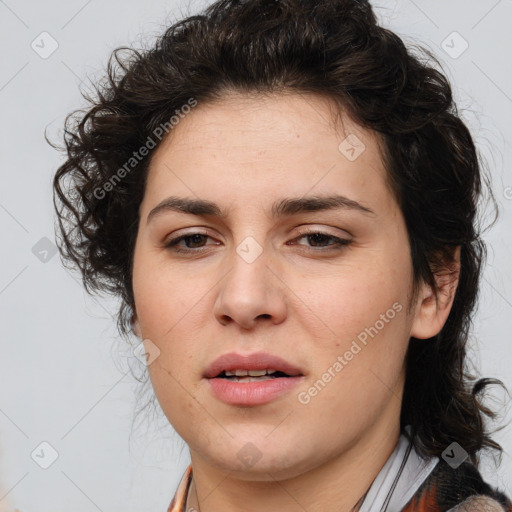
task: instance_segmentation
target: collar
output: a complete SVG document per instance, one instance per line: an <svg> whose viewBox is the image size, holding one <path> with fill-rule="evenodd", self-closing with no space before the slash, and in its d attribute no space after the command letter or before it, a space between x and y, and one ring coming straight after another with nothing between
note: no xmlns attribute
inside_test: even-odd
<svg viewBox="0 0 512 512"><path fill-rule="evenodd" d="M431 473L439 461L439 457L431 457L425 460L418 455L413 446L404 434L401 434L394 450L371 485L359 511L364 512L398 511L403 509ZM410 433L410 425L405 427Z"/></svg>

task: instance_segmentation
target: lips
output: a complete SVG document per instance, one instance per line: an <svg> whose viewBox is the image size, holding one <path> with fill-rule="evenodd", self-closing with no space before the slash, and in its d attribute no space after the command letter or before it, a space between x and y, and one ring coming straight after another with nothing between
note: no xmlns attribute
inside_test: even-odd
<svg viewBox="0 0 512 512"><path fill-rule="evenodd" d="M212 362L204 372L202 376L209 379L219 377L224 371L247 370L273 370L284 373L288 376L301 376L305 374L301 369L278 356L266 353L260 352L245 355L236 353L228 353L221 356Z"/></svg>

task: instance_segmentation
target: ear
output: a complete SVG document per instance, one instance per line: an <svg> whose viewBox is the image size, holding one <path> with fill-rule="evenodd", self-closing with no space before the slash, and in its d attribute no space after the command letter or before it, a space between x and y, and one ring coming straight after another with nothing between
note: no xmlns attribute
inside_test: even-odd
<svg viewBox="0 0 512 512"><path fill-rule="evenodd" d="M459 280L460 270L460 245L453 250L453 262L448 262L441 268L437 269L434 275L437 287L437 298L429 284L423 283L419 292L415 306L415 313L411 331L411 336L419 339L428 339L438 334L442 329L449 315L452 306Z"/></svg>
<svg viewBox="0 0 512 512"><path fill-rule="evenodd" d="M142 335L139 323L136 312L135 311L132 315L131 320L131 327L132 331L138 338L142 339Z"/></svg>

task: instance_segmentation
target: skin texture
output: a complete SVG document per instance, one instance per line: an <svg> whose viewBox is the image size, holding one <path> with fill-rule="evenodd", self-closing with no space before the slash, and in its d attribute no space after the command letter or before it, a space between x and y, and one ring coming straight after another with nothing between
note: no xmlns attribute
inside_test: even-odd
<svg viewBox="0 0 512 512"><path fill-rule="evenodd" d="M365 492L397 444L404 379L404 360L410 336L424 339L438 334L448 315L457 281L443 281L438 302L425 284L412 299L412 264L404 218L387 184L376 135L344 116L343 129L334 127L328 102L319 96L292 94L249 96L232 93L219 102L197 105L176 127L152 156L134 256L133 281L136 310L134 332L160 349L160 354L149 366L150 377L159 402L169 421L190 448L194 477L188 504L202 511L349 511ZM303 370L304 384L268 404L250 407L229 406L214 397L201 373L219 355L233 351L246 354L263 350L282 357ZM267 212L275 201L288 197L321 196L339 193L373 210L375 216L348 209L307 212L274 220ZM360 332L376 324L394 306L401 309L361 349L306 405L296 396L311 387L349 348ZM211 200L230 213L223 219L166 211L146 221L149 212L169 195ZM196 253L180 254L164 246L169 238L200 231L209 236L178 244ZM351 133L365 144L365 150L352 162L338 146ZM235 249L250 235L261 245L262 253L250 264ZM249 468L236 455L250 441L262 457ZM333 239L302 236L305 228L352 242L337 249Z"/></svg>

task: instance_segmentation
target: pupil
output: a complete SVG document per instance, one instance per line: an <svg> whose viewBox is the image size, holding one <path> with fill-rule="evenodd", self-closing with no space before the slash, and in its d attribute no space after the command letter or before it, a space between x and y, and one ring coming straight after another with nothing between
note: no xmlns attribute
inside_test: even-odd
<svg viewBox="0 0 512 512"><path fill-rule="evenodd" d="M317 233L315 234L308 235L311 243L311 240L314 240L312 245L314 245L317 243L322 244L322 240L325 242L329 237L326 235Z"/></svg>
<svg viewBox="0 0 512 512"><path fill-rule="evenodd" d="M190 245L188 242L190 242L192 239L192 244L201 244L202 238L206 236L206 235L199 234L196 234L188 236L186 242L188 243L186 244L190 249Z"/></svg>

